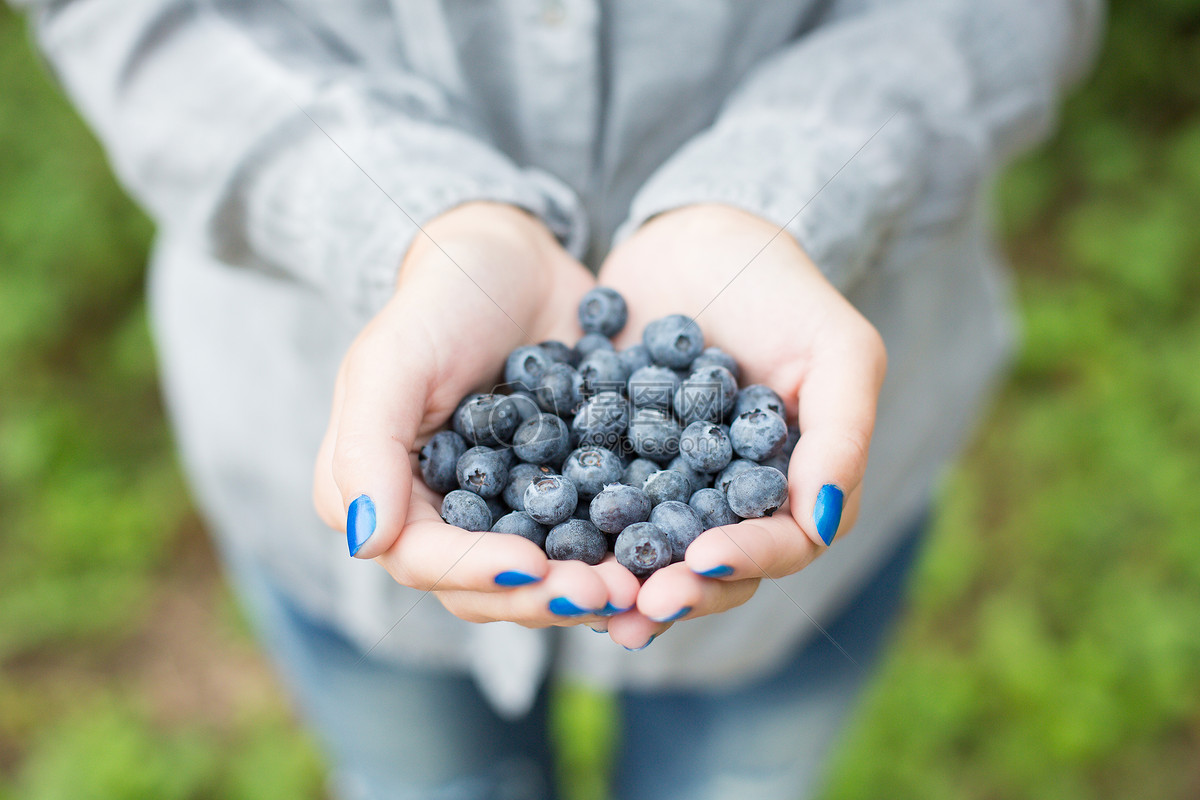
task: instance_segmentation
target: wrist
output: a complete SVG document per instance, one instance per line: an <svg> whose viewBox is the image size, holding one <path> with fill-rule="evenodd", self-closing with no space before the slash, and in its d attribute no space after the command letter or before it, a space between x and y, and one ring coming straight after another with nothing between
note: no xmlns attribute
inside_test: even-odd
<svg viewBox="0 0 1200 800"><path fill-rule="evenodd" d="M427 269L437 271L445 268L448 257L467 269L467 263L535 270L550 262L552 252L562 249L553 234L541 221L521 208L503 203L476 201L457 206L428 222L414 239L402 262L398 275L398 282L415 278Z"/></svg>
<svg viewBox="0 0 1200 800"><path fill-rule="evenodd" d="M696 237L742 235L771 236L778 232L779 226L746 210L730 205L715 203L697 203L671 209L656 215L647 221L639 230L661 232L669 229L672 235L686 235Z"/></svg>

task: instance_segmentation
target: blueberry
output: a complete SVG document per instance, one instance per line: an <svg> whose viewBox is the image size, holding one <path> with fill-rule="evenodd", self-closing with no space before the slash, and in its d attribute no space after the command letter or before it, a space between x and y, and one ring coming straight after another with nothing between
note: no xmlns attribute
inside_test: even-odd
<svg viewBox="0 0 1200 800"><path fill-rule="evenodd" d="M587 519L570 519L551 528L545 542L545 549L549 558L556 560L579 560L590 565L600 564L607 552L608 546L606 537Z"/></svg>
<svg viewBox="0 0 1200 800"><path fill-rule="evenodd" d="M491 513L485 500L477 494L459 489L450 492L444 497L441 507L441 516L445 522L453 526L469 531L487 531L491 526Z"/></svg>
<svg viewBox="0 0 1200 800"><path fill-rule="evenodd" d="M522 423L513 436L513 449L518 457L523 461L535 464L560 464L571 450L571 436L567 425L561 418L553 414L543 413Z"/></svg>
<svg viewBox="0 0 1200 800"><path fill-rule="evenodd" d="M460 488L485 497L495 497L500 495L507 480L509 468L502 454L489 447L477 446L467 450L460 456L456 465L456 477Z"/></svg>
<svg viewBox="0 0 1200 800"><path fill-rule="evenodd" d="M679 454L679 439L682 432L678 423L668 412L653 408L636 409L628 429L628 435L632 448L639 456L662 463L667 462Z"/></svg>
<svg viewBox="0 0 1200 800"><path fill-rule="evenodd" d="M537 415L541 411L533 394L527 391L517 389L508 396L516 408L521 422L525 421L531 417Z"/></svg>
<svg viewBox="0 0 1200 800"><path fill-rule="evenodd" d="M627 348L619 352L619 356L627 374L631 375L639 369L651 365L652 361L648 350L644 344L638 343Z"/></svg>
<svg viewBox="0 0 1200 800"><path fill-rule="evenodd" d="M462 397L451 416L449 421L452 429L461 435L470 447L472 444L471 439L466 436L463 425L467 420L460 419L465 413L466 406L486 396L482 393L469 393Z"/></svg>
<svg viewBox="0 0 1200 800"><path fill-rule="evenodd" d="M765 466L771 466L777 468L786 476L788 476L791 457L800 438L800 433L799 428L793 425L789 425L787 438L779 454L764 460L760 463Z"/></svg>
<svg viewBox="0 0 1200 800"><path fill-rule="evenodd" d="M465 440L455 432L445 430L434 434L420 451L418 461L422 476L427 486L436 492L443 494L458 488L456 469L458 458L468 449Z"/></svg>
<svg viewBox="0 0 1200 800"><path fill-rule="evenodd" d="M627 385L627 393L633 408L656 408L664 410L671 410L675 393L681 382L674 371L665 367L651 365L638 369L630 375Z"/></svg>
<svg viewBox="0 0 1200 800"><path fill-rule="evenodd" d="M496 520L509 513L511 510L500 496L484 498L490 513L492 520Z"/></svg>
<svg viewBox="0 0 1200 800"><path fill-rule="evenodd" d="M704 473L714 473L726 468L732 459L733 451L730 437L721 426L706 422L694 422L683 431L680 441L680 458L696 471Z"/></svg>
<svg viewBox="0 0 1200 800"><path fill-rule="evenodd" d="M764 385L758 384L752 384L741 389L738 393L732 413L736 417L748 411L759 409L772 411L782 417L786 417L786 408L782 399L775 391Z"/></svg>
<svg viewBox="0 0 1200 800"><path fill-rule="evenodd" d="M665 469L679 472L687 477L689 481L690 491L692 493L708 485L708 476L695 470L681 455L671 460L667 465Z"/></svg>
<svg viewBox="0 0 1200 800"><path fill-rule="evenodd" d="M689 366L702 351L704 347L702 332L694 320L686 316L675 314L651 322L644 328L643 341L655 363L672 368L683 368Z"/></svg>
<svg viewBox="0 0 1200 800"><path fill-rule="evenodd" d="M578 316L582 329L588 333L598 333L608 337L613 337L623 329L627 320L627 308L625 300L619 293L609 287L596 287L588 292L582 299L578 308Z"/></svg>
<svg viewBox="0 0 1200 800"><path fill-rule="evenodd" d="M624 392L629 375L617 353L610 350L597 350L590 354L580 362L578 371L583 383L583 396L588 397L603 391Z"/></svg>
<svg viewBox="0 0 1200 800"><path fill-rule="evenodd" d="M790 457L786 456L781 453L770 458L757 462L762 466L773 467L783 473L785 477L789 474Z"/></svg>
<svg viewBox="0 0 1200 800"><path fill-rule="evenodd" d="M723 492L715 488L705 488L694 493L688 503L698 515L705 530L720 526L736 524L740 519L731 509Z"/></svg>
<svg viewBox="0 0 1200 800"><path fill-rule="evenodd" d="M602 447L576 449L568 455L563 465L562 474L573 482L577 488L580 499L585 501L592 500L606 485L619 482L623 472L623 468L619 458L613 451Z"/></svg>
<svg viewBox="0 0 1200 800"><path fill-rule="evenodd" d="M461 398L456 408L453 416L458 414L462 409L465 406L472 401L485 396L484 393L475 392L473 393L469 393Z"/></svg>
<svg viewBox="0 0 1200 800"><path fill-rule="evenodd" d="M616 450L620 448L621 438L628 426L628 408L626 400L619 394L612 392L600 392L583 403L573 419L571 427L576 446L598 446Z"/></svg>
<svg viewBox="0 0 1200 800"><path fill-rule="evenodd" d="M583 379L576 369L567 364L554 363L541 376L534 392L539 409L565 417L573 415L583 400Z"/></svg>
<svg viewBox="0 0 1200 800"><path fill-rule="evenodd" d="M523 497L526 487L535 480L545 476L555 474L551 468L544 465L521 463L510 468L507 482L502 494L503 499L511 509L518 511L524 511L524 501Z"/></svg>
<svg viewBox="0 0 1200 800"><path fill-rule="evenodd" d="M578 357L574 350L562 342L555 340L549 340L540 343L539 345L548 358L553 362L566 364L573 366L578 363Z"/></svg>
<svg viewBox="0 0 1200 800"><path fill-rule="evenodd" d="M648 575L672 562L672 545L664 532L651 522L641 522L629 526L617 537L614 547L617 562L639 577Z"/></svg>
<svg viewBox="0 0 1200 800"><path fill-rule="evenodd" d="M755 466L734 477L726 491L726 499L733 512L743 518L756 518L770 516L786 501L788 494L787 479L780 471L771 467Z"/></svg>
<svg viewBox="0 0 1200 800"><path fill-rule="evenodd" d="M494 449L497 455L506 471L512 468L517 462L517 456L511 446L495 447Z"/></svg>
<svg viewBox="0 0 1200 800"><path fill-rule="evenodd" d="M574 349L579 360L575 363L580 363L589 355L598 350L607 350L612 351L616 349L608 338L596 333L587 333L577 343Z"/></svg>
<svg viewBox="0 0 1200 800"><path fill-rule="evenodd" d="M520 422L520 414L517 403L511 397L496 394L471 395L457 410L453 417L453 429L469 443L474 445L493 446L508 443Z"/></svg>
<svg viewBox="0 0 1200 800"><path fill-rule="evenodd" d="M779 454L787 438L787 425L782 417L769 410L756 409L738 415L733 421L730 427L730 437L734 450L739 457L755 461L763 461Z"/></svg>
<svg viewBox="0 0 1200 800"><path fill-rule="evenodd" d="M782 451L783 454L790 457L798 443L801 437L801 433L798 427L794 425L789 425L787 438Z"/></svg>
<svg viewBox="0 0 1200 800"><path fill-rule="evenodd" d="M691 485L687 476L682 473L671 470L661 470L648 477L642 489L650 496L654 505L673 500L686 503L691 495Z"/></svg>
<svg viewBox="0 0 1200 800"><path fill-rule="evenodd" d="M640 488L623 484L608 484L590 502L590 519L600 530L607 534L618 534L628 526L649 519L652 506L649 496Z"/></svg>
<svg viewBox="0 0 1200 800"><path fill-rule="evenodd" d="M506 360L504 374L505 381L514 387L532 391L543 372L553 362L539 346L535 345L521 346L512 351Z"/></svg>
<svg viewBox="0 0 1200 800"><path fill-rule="evenodd" d="M575 485L564 476L555 474L546 476L531 482L525 491L523 498L525 510L534 520L544 525L553 526L570 518L576 507L578 495Z"/></svg>
<svg viewBox="0 0 1200 800"><path fill-rule="evenodd" d="M724 493L727 489L729 482L737 475L745 470L758 465L754 462L746 459L735 459L723 470L719 473L712 487Z"/></svg>
<svg viewBox="0 0 1200 800"><path fill-rule="evenodd" d="M676 390L673 401L674 411L684 424L700 421L720 422L733 409L738 392L736 381L730 371L721 366L710 366L694 371Z"/></svg>
<svg viewBox="0 0 1200 800"><path fill-rule="evenodd" d="M638 458L633 460L625 467L622 478L622 483L639 488L640 489L644 484L646 479L652 474L660 469L660 465L648 459L642 458Z"/></svg>
<svg viewBox="0 0 1200 800"><path fill-rule="evenodd" d="M735 359L730 355L717 347L708 347L695 359L691 366L692 371L711 366L720 366L728 370L736 380L740 380L740 369Z"/></svg>
<svg viewBox="0 0 1200 800"><path fill-rule="evenodd" d="M703 524L697 512L686 502L674 501L666 501L655 506L650 515L649 521L658 527L667 537L671 545L673 561L682 561L687 548L704 530Z"/></svg>
<svg viewBox="0 0 1200 800"><path fill-rule="evenodd" d="M520 511L512 511L498 519L491 527L492 532L511 534L522 536L540 547L545 548L548 529L534 520L527 513Z"/></svg>

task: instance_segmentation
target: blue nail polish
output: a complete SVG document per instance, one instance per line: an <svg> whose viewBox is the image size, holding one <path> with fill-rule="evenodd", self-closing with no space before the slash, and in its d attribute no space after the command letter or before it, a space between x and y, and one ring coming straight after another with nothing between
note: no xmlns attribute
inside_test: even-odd
<svg viewBox="0 0 1200 800"><path fill-rule="evenodd" d="M653 634L645 644L637 648L633 648L625 647L625 649L630 652L637 652L645 649L657 638L658 634Z"/></svg>
<svg viewBox="0 0 1200 800"><path fill-rule="evenodd" d="M607 631L602 629L595 628L590 626L586 626L592 631L598 633L607 633Z"/></svg>
<svg viewBox="0 0 1200 800"><path fill-rule="evenodd" d="M353 558L374 533L376 526L376 511L374 503L368 495L361 494L351 502L348 509L346 526L348 550Z"/></svg>
<svg viewBox="0 0 1200 800"><path fill-rule="evenodd" d="M598 615L607 617L616 615L628 611L630 608L618 608L610 602L606 602L604 608L599 611Z"/></svg>
<svg viewBox="0 0 1200 800"><path fill-rule="evenodd" d="M731 575L734 571L732 567L727 565L718 565L708 570L696 573L705 577L716 578L725 577Z"/></svg>
<svg viewBox="0 0 1200 800"><path fill-rule="evenodd" d="M494 581L497 585L509 587L521 586L540 581L541 578L518 571L504 571L495 576Z"/></svg>
<svg viewBox="0 0 1200 800"><path fill-rule="evenodd" d="M842 514L844 497L842 490L832 484L826 484L819 491L814 510L814 520L818 534L826 546L830 545L836 534L839 526Z"/></svg>
<svg viewBox="0 0 1200 800"><path fill-rule="evenodd" d="M682 608L674 614L665 618L654 620L657 622L662 623L671 622L680 619L692 610L692 606L688 606Z"/></svg>
<svg viewBox="0 0 1200 800"><path fill-rule="evenodd" d="M548 606L550 611L555 614L562 616L578 616L589 612L585 609L579 607L565 597L558 597L551 600Z"/></svg>

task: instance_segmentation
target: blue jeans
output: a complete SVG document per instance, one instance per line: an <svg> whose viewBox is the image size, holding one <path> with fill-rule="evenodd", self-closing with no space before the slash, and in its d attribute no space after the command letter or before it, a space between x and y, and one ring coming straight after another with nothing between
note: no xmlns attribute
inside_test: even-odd
<svg viewBox="0 0 1200 800"><path fill-rule="evenodd" d="M547 739L547 690L544 685L530 714L514 722L496 716L469 678L456 673L400 666L367 659L337 632L301 614L255 563L230 562L231 576L259 634L298 705L323 742L333 767L332 788L341 800L529 800L554 797L553 766ZM818 788L822 764L892 628L924 528L922 519L864 589L825 627L830 638L816 634L780 670L733 690L620 692L620 729L613 792L623 800L727 800L731 798L798 800ZM859 666L830 642L835 640Z"/></svg>

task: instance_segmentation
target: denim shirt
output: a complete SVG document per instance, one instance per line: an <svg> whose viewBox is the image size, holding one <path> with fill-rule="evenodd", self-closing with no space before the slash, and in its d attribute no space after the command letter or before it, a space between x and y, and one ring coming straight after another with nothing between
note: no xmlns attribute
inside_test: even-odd
<svg viewBox="0 0 1200 800"><path fill-rule="evenodd" d="M858 527L802 573L768 584L742 608L678 625L646 652L632 654L584 630L559 632L554 668L597 684L639 686L730 684L772 667L850 597L929 497L940 471L960 447L1013 347L1005 279L989 233L985 197L989 177L1011 156L1048 134L1062 92L1085 72L1095 53L1102 17L1098 0L654 0L260 0L14 0L32 8L37 38L57 76L101 139L119 179L158 223L150 279L151 312L171 419L198 503L227 555L260 559L297 604L382 658L469 671L502 711L520 713L551 664L551 632L462 622L370 563L346 558L344 543L317 520L310 501L311 466L325 424L336 366L354 334L385 302L416 226L465 201L490 200L515 204L541 217L571 253L592 264L654 214L696 202L730 203L787 228L833 283L881 330L890 357Z"/></svg>

